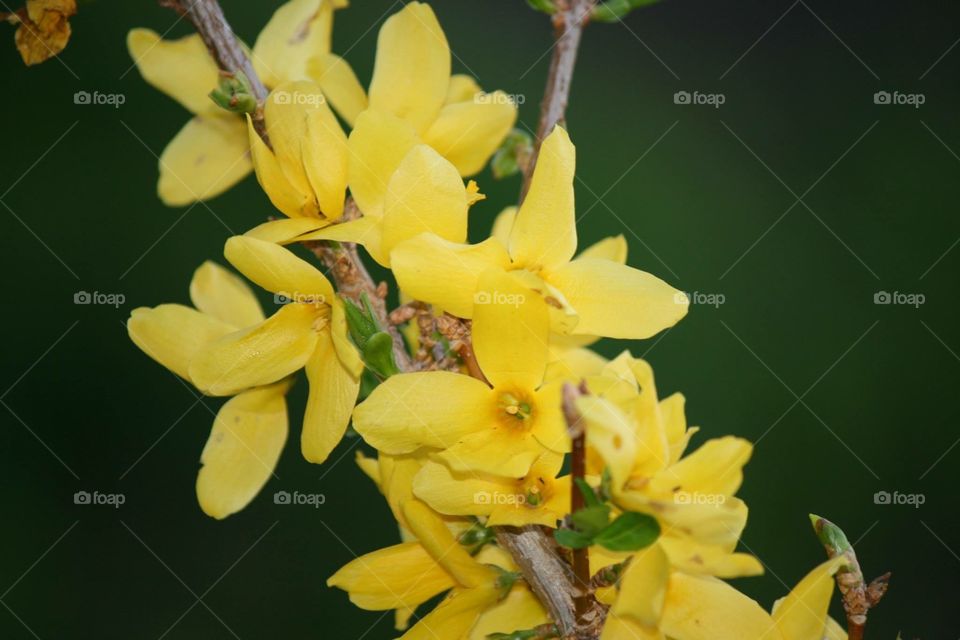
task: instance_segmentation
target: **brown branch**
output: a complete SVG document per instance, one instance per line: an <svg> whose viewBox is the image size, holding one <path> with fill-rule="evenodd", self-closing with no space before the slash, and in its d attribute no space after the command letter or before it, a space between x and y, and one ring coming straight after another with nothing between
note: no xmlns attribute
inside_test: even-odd
<svg viewBox="0 0 960 640"><path fill-rule="evenodd" d="M217 0L158 0L160 5L173 10L189 19L200 36L220 70L232 76L241 71L247 78L259 106L251 115L255 131L269 144L263 113L263 104L267 97L268 92L256 73L251 62L226 19Z"/></svg>
<svg viewBox="0 0 960 640"><path fill-rule="evenodd" d="M525 167L520 199L521 203L529 188L541 143L558 123L563 123L570 93L574 69L583 29L588 21L597 0L554 0L557 10L552 17L555 33L555 41L544 94L541 104L540 116L532 155Z"/></svg>
<svg viewBox="0 0 960 640"><path fill-rule="evenodd" d="M582 382L579 388L569 383L564 384L562 392L562 408L568 431L572 441L571 460L571 514L585 508L585 498L576 484L576 480L584 480L586 473L586 451L584 422L576 406L576 401L578 397L587 393L586 383ZM589 563L589 552L587 547L572 550L574 576L578 587L578 593L574 601L576 616L579 625L584 626L594 603L590 587L591 579Z"/></svg>

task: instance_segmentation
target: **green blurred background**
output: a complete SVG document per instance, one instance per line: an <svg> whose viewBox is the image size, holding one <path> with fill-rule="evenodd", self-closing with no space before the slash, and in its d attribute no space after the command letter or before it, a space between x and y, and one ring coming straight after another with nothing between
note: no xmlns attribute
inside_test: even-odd
<svg viewBox="0 0 960 640"><path fill-rule="evenodd" d="M742 546L764 560L767 575L736 583L767 608L823 557L806 520L812 510L846 528L870 577L891 569L892 590L870 617L870 638L954 638L953 605L960 571L956 486L960 331L958 327L960 142L956 6L930 1L912 3L667 0L615 24L588 27L577 69L567 121L578 150L577 192L581 245L622 232L630 243L630 262L687 291L724 296L722 305L699 304L670 332L640 344L601 343L608 356L627 346L653 362L661 394L684 392L690 421L707 437L736 433L757 443L741 494L752 508ZM26 70L13 47L13 28L2 30L4 147L0 167L3 292L2 455L4 520L0 541L0 638L388 638L392 616L357 610L324 579L353 556L396 542L394 525L380 496L352 462L356 440L347 441L324 466L310 466L299 457L296 419L276 476L248 509L220 523L203 516L193 498L198 459L220 400L200 398L128 342L123 323L134 306L186 301L189 276L204 259L219 257L223 241L275 213L253 179L191 211L166 209L155 197L157 155L188 118L183 108L143 83L125 51L125 33L133 26L170 30L177 16L153 3L98 0L81 5L72 40L61 58ZM522 96L521 124L534 127L552 40L548 19L517 0L444 0L433 4L454 50L454 70L477 75L482 85ZM363 82L369 80L378 26L401 2L357 0L335 18L334 51L346 54ZM478 178L489 198L472 209L472 235L481 238L498 210L516 198L518 179L494 183L487 171ZM222 2L237 33L251 42L279 2ZM276 490L325 493L320 509L272 504ZM123 507L74 505L78 490L124 493ZM122 107L74 105L74 92L124 93ZM73 304L80 290L124 294L121 307ZM874 104L876 91L924 94L922 107ZM724 94L723 106L674 104L677 91ZM878 291L923 294L922 306L874 304ZM874 503L879 491L924 495L922 507ZM295 388L291 415L300 416L306 384ZM189 33L182 21L168 35Z"/></svg>

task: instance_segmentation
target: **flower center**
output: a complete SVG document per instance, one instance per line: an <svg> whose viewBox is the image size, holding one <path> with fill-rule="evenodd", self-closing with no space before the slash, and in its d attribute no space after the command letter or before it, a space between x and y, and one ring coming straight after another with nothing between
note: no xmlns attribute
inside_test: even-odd
<svg viewBox="0 0 960 640"><path fill-rule="evenodd" d="M516 421L517 424L522 424L532 417L533 411L531 404L528 401L518 394L508 392L500 395L498 405L510 425L510 420Z"/></svg>

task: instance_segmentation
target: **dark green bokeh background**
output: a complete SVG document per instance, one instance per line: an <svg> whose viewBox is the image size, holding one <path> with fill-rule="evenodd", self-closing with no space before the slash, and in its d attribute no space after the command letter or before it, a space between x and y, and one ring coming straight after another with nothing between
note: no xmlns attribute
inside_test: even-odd
<svg viewBox="0 0 960 640"><path fill-rule="evenodd" d="M628 345L655 365L661 394L686 393L689 419L709 437L733 433L758 442L741 494L752 508L743 546L763 558L768 573L737 584L768 607L822 558L805 515L814 510L844 525L869 575L894 571L889 597L870 617L870 638L952 638L960 537L956 514L958 331L958 192L960 129L957 123L959 50L947 52L959 35L957 7L930 1L913 3L668 0L615 25L591 25L584 40L567 121L577 148L581 245L622 232L631 244L630 262L687 291L723 294L722 307L694 306L686 319L659 339ZM131 345L122 324L134 306L186 301L190 273L206 258L220 259L222 242L274 213L253 179L190 212L164 208L154 194L158 153L188 118L181 107L143 83L125 51L125 32L136 25L167 31L176 16L152 3L100 0L82 5L63 59L26 70L14 50L12 28L2 29L4 152L0 161L3 290L2 529L0 540L1 638L231 638L291 637L391 638L390 616L356 610L323 580L355 555L396 542L394 526L378 493L354 466L348 440L324 466L310 466L299 457L297 435L305 383L294 391L292 433L275 478L248 510L218 523L201 514L192 485L218 399L202 400ZM454 70L474 73L485 87L525 96L520 121L533 127L552 42L548 21L518 0L445 0L433 3L455 52ZM335 20L334 50L347 56L364 82L370 77L378 23L400 3L357 0ZM484 234L497 211L516 197L517 179L494 183L486 172L478 178L489 199L472 210L474 238ZM277 4L224 1L236 31L250 42ZM277 490L325 493L321 509L275 505L270 497ZM73 505L77 490L124 493L121 509ZM673 104L677 90L724 93L722 108ZM873 104L877 90L924 93L922 108ZM123 293L123 307L73 305L78 290ZM125 94L122 108L73 104L78 90ZM874 305L877 290L924 294L922 307ZM874 504L877 491L924 494L922 507ZM608 356L627 345L603 343ZM183 22L170 35L190 32Z"/></svg>

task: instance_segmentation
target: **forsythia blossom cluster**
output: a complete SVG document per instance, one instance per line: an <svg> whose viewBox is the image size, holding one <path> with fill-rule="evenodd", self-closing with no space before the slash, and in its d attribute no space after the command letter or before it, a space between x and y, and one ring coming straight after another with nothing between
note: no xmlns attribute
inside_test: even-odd
<svg viewBox="0 0 960 640"><path fill-rule="evenodd" d="M431 7L412 1L381 26L372 80L365 91L346 61L331 52L332 18L344 0L291 0L276 12L250 50L255 69L270 91L263 108L267 140L254 129L250 116L223 111L205 96L217 82L217 70L198 35L171 42L144 28L131 31L128 45L144 77L195 114L161 156L160 197L172 205L213 197L253 170L269 199L283 216L226 241L224 257L245 279L211 261L198 267L189 288L192 306L169 304L134 310L127 325L132 339L145 353L208 395L226 397L202 454L196 494L203 512L222 519L244 508L268 482L289 434L286 395L301 368L310 387L299 437L304 458L322 464L351 426L378 454L357 461L383 495L399 525L401 543L356 558L327 580L363 609L392 610L404 638L483 638L548 625L549 614L521 576L512 556L495 542L493 527L535 525L555 530L564 547L588 549L591 575L607 577L595 592L606 613L602 639L727 639L816 640L847 637L826 614L840 558L817 567L769 612L722 580L763 573L758 559L736 550L748 508L736 495L752 446L736 437L713 438L687 454L695 429L687 426L682 395L658 398L651 366L625 352L609 362L588 348L599 338L646 339L676 324L687 312L686 296L652 275L627 266L624 237L611 237L578 252L574 197L575 150L565 129L558 127L543 141L528 192L520 207L503 210L486 241L467 243L468 211L483 198L473 180L515 125L516 108L509 99L490 99L470 77L451 74L451 53ZM357 336L353 302L345 301L321 270L288 248L304 242L360 244L377 263L392 270L404 299L469 331L469 354L416 360L413 370L393 371L371 365L366 336ZM565 409L574 409L584 427L586 474L575 483L563 471L572 446ZM267 318L246 280L287 301ZM425 338L444 344L445 337L421 335L415 322L404 331L411 354ZM572 407L563 405L564 384L584 385ZM587 507L571 514L572 493L583 492ZM429 614L417 609L440 594L447 594Z"/></svg>

